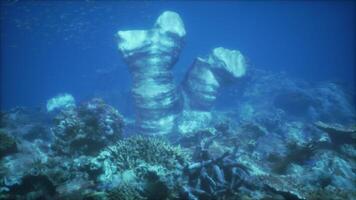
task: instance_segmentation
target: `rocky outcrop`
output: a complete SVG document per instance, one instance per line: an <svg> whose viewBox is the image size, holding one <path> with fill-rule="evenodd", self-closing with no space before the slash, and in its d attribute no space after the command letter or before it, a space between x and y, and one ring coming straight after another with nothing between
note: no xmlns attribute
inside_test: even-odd
<svg viewBox="0 0 356 200"><path fill-rule="evenodd" d="M239 51L235 50L231 50L220 47L214 49L210 55L206 58L202 58L198 57L188 71L182 84L183 85L183 89L186 95L187 104L191 109L202 110L210 110L218 94L218 90L221 86L234 79L241 77L245 74L246 70L246 65L244 57Z"/></svg>
<svg viewBox="0 0 356 200"><path fill-rule="evenodd" d="M178 14L170 11L167 11L160 15L152 29L146 30L138 30L118 31L118 47L129 67L133 81L132 91L136 110L136 126L139 133L147 135L162 135L170 133L177 127L181 127L185 122L184 116L190 116L188 111L181 117L183 109L188 110L209 111L213 105L220 87L230 81L243 76L246 70L245 59L239 51L226 49L221 47L213 49L212 53L206 58L197 58L189 69L181 86L181 91L174 83L173 76L171 70L177 60L182 47L185 34L184 24Z"/></svg>
<svg viewBox="0 0 356 200"><path fill-rule="evenodd" d="M118 47L129 67L132 75L133 84L132 89L136 111L136 120L138 131L147 135L156 134L166 134L172 131L175 121L176 116L180 110L180 96L174 83L171 70L176 62L183 44L185 33L184 25L179 15L173 12L167 11L160 15L152 29L146 30L140 30L118 31L117 35L119 40Z"/></svg>
<svg viewBox="0 0 356 200"><path fill-rule="evenodd" d="M114 108L104 103L104 101L100 99L92 99L92 100L77 107L68 109L64 109L55 117L54 121L55 125L52 129L54 136L54 143L52 144L52 148L57 154L62 155L72 156L72 157L84 155L94 155L106 146L112 144L121 138L124 124L123 118L119 112Z"/></svg>

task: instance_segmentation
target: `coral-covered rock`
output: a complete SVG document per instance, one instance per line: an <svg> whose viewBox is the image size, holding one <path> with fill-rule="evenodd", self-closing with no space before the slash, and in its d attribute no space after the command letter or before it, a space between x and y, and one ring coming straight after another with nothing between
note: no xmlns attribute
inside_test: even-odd
<svg viewBox="0 0 356 200"><path fill-rule="evenodd" d="M77 108L63 110L56 116L54 121L55 125L52 130L56 139L51 147L59 154L63 154L71 156L86 155L92 155L97 153L105 146L115 143L122 135L122 129L124 125L123 117L120 114L116 109L106 104L100 99L94 99L81 105Z"/></svg>
<svg viewBox="0 0 356 200"><path fill-rule="evenodd" d="M180 183L177 179L182 174L182 169L190 160L190 154L181 148L173 146L163 140L155 138L148 138L140 136L135 136L120 141L104 150L92 161L91 170L100 172L97 181L102 187L114 190L113 193L123 195L124 191L120 190L127 187L127 185L120 185L124 182L131 181L129 191L133 192L132 189L132 184L134 183L136 189L134 189L135 193L148 198L153 194L157 195L157 188L161 188L160 194L163 194L163 188L166 192L165 197L176 194L178 190L177 188Z"/></svg>
<svg viewBox="0 0 356 200"><path fill-rule="evenodd" d="M193 134L198 131L207 127L211 126L212 119L212 115L210 112L196 111L188 111L186 110L182 112L177 121L177 128L176 128L178 133L185 136Z"/></svg>
<svg viewBox="0 0 356 200"><path fill-rule="evenodd" d="M0 127L10 135L14 137L19 139L21 138L32 141L39 139L50 141L52 136L48 127L50 123L50 118L47 112L43 111L42 109L34 108L16 107L5 112L1 113Z"/></svg>
<svg viewBox="0 0 356 200"><path fill-rule="evenodd" d="M41 168L41 164L47 162L48 155L43 152L40 147L39 141L31 142L26 141L22 141L18 143L18 152L5 157L1 159L0 166L0 196L3 194L10 195L11 199L15 199L16 195L19 195L18 198L23 195L25 196L29 193L34 189L33 194L40 195L41 191L40 186L43 183L41 178L37 179L35 177L40 175ZM31 189L28 187L31 182L31 179L34 179L32 184L37 184L37 180L39 185ZM42 191L45 193L48 191Z"/></svg>

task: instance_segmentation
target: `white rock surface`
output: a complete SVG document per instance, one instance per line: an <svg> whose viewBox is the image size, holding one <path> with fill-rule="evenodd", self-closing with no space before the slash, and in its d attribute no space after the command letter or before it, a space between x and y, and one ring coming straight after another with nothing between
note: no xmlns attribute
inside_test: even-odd
<svg viewBox="0 0 356 200"><path fill-rule="evenodd" d="M210 63L213 70L219 70L223 72L227 75L229 75L235 78L238 78L244 76L246 72L246 64L244 56L242 55L240 51L234 50L229 50L222 47L217 47L219 48L215 48L209 58L209 63Z"/></svg>
<svg viewBox="0 0 356 200"><path fill-rule="evenodd" d="M166 11L159 16L153 28L149 30L140 30L118 31L117 36L119 40L118 47L129 66L133 81L132 91L135 103L136 111L136 124L139 132L143 134L152 135L157 135L170 133L174 128L176 117L180 111L180 97L175 86L171 69L177 60L182 46L185 33L184 25L178 14L170 11Z"/></svg>
<svg viewBox="0 0 356 200"><path fill-rule="evenodd" d="M52 111L60 109L71 108L75 107L75 100L73 96L69 94L61 94L52 98L47 101L47 112L52 112Z"/></svg>

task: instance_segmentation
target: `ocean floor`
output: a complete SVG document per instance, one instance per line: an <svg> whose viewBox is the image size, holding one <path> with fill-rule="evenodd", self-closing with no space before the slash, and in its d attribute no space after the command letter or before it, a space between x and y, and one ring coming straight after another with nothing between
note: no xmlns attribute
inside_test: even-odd
<svg viewBox="0 0 356 200"><path fill-rule="evenodd" d="M18 107L1 112L0 135L0 199L59 199L158 200L162 199L215 200L242 199L299 200L356 199L356 115L353 91L339 83L328 82L314 83L293 79L282 73L274 73L257 69L251 69L248 74L224 90L220 96L214 109L210 112L204 112L185 110L178 119L178 124L173 133L160 136L143 136L135 132L133 120L125 117L114 107L97 98L71 105L49 112L44 108L34 108Z"/></svg>

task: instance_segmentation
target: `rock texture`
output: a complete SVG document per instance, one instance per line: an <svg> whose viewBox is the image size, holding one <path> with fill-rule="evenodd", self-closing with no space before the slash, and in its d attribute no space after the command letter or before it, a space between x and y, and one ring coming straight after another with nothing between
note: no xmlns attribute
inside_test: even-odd
<svg viewBox="0 0 356 200"><path fill-rule="evenodd" d="M157 134L166 134L171 132L174 126L176 116L180 109L180 96L175 85L171 71L178 58L180 51L182 47L185 34L184 24L178 14L170 11L167 11L160 15L152 29L148 30L140 30L118 31L117 35L119 40L118 47L129 66L133 81L132 91L135 103L136 113L136 120L138 132L148 135Z"/></svg>
<svg viewBox="0 0 356 200"><path fill-rule="evenodd" d="M202 110L210 110L214 103L218 93L218 89L223 85L232 80L244 76L246 69L246 65L245 60L243 56L239 51L235 50L231 50L220 47L213 49L212 53L206 58L202 58L198 57L194 62L187 73L185 78L182 84L183 85L183 89L186 95L187 104L191 109Z"/></svg>

